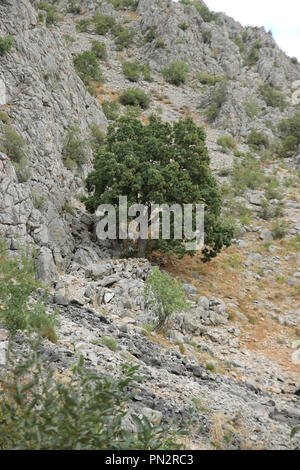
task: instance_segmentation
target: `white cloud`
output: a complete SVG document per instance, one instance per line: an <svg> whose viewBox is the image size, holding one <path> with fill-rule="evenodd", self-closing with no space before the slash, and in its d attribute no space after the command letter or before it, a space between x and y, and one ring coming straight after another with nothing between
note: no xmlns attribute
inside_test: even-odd
<svg viewBox="0 0 300 470"><path fill-rule="evenodd" d="M239 0L205 0L205 2L210 9L214 11L221 11L232 17L244 25L259 26L265 26L266 30L271 30L274 38L280 47L290 56L296 56L300 61L300 2L296 0L285 0L283 3L282 0L251 0L251 2Z"/></svg>

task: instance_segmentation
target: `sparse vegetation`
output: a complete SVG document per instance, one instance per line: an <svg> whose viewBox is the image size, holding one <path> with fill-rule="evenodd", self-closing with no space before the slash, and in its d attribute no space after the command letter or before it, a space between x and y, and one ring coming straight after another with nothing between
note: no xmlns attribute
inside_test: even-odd
<svg viewBox="0 0 300 470"><path fill-rule="evenodd" d="M217 144L221 147L223 152L228 154L229 150L233 150L236 146L236 143L234 139L231 135L221 136L217 141Z"/></svg>
<svg viewBox="0 0 300 470"><path fill-rule="evenodd" d="M120 51L124 49L124 48L128 48L131 44L135 35L134 31L123 27L122 25L118 24L113 28L113 32L115 37L115 42L118 50Z"/></svg>
<svg viewBox="0 0 300 470"><path fill-rule="evenodd" d="M285 109L287 105L287 103L285 95L278 90L276 89L272 86L268 84L265 84L261 91L264 99L267 105L271 107L277 107L281 110Z"/></svg>
<svg viewBox="0 0 300 470"><path fill-rule="evenodd" d="M7 36L0 38L0 56L4 56L4 54L9 53L11 49L14 41L12 36L8 35Z"/></svg>
<svg viewBox="0 0 300 470"><path fill-rule="evenodd" d="M178 86L187 82L187 74L189 70L189 66L186 63L182 61L173 61L170 65L169 67L165 67L162 71L163 76L166 81L174 85Z"/></svg>
<svg viewBox="0 0 300 470"><path fill-rule="evenodd" d="M260 113L260 109L258 105L255 101L248 101L243 103L244 107L245 110L248 117L251 118L257 117Z"/></svg>
<svg viewBox="0 0 300 470"><path fill-rule="evenodd" d="M119 117L120 109L120 105L118 102L114 101L104 100L102 103L102 108L105 115L108 120L115 120Z"/></svg>
<svg viewBox="0 0 300 470"><path fill-rule="evenodd" d="M217 83L222 81L224 79L221 77L215 76L208 73L203 72L199 72L201 73L198 73L197 78L198 79L200 83L205 84L203 85L213 86Z"/></svg>
<svg viewBox="0 0 300 470"><path fill-rule="evenodd" d="M138 0L109 0L112 5L113 5L115 9L120 10L124 10L128 9L132 11L135 11L138 5Z"/></svg>
<svg viewBox="0 0 300 470"><path fill-rule="evenodd" d="M86 51L77 55L74 59L74 65L75 69L79 76L85 84L85 85L89 85L91 81L96 81L101 83L104 81L104 77L99 67L96 55L91 51Z"/></svg>
<svg viewBox="0 0 300 470"><path fill-rule="evenodd" d="M91 50L95 55L98 59L105 60L107 59L107 51L105 43L95 40L93 41L92 42L92 46Z"/></svg>
<svg viewBox="0 0 300 470"><path fill-rule="evenodd" d="M0 150L6 154L11 160L14 164L19 164L26 159L24 149L26 143L24 139L13 129L9 126L5 126L4 133L2 140L2 144Z"/></svg>
<svg viewBox="0 0 300 470"><path fill-rule="evenodd" d="M39 5L39 9L42 10L46 12L46 26L49 27L49 26L57 24L58 20L58 15L55 6L47 3L48 2L42 1L41 1Z"/></svg>
<svg viewBox="0 0 300 470"><path fill-rule="evenodd" d="M269 142L268 137L261 133L255 130L252 130L248 136L248 137L247 141L248 145L252 150L257 152L263 148L268 148L269 144Z"/></svg>
<svg viewBox="0 0 300 470"><path fill-rule="evenodd" d="M65 143L62 154L63 161L65 166L69 169L74 169L81 166L82 164L86 163L87 159L85 155L86 147L85 142L78 137L79 133L79 129L73 126L71 126L67 134Z"/></svg>
<svg viewBox="0 0 300 470"><path fill-rule="evenodd" d="M6 112L2 111L0 111L0 121L5 124L9 124L10 123L10 119Z"/></svg>
<svg viewBox="0 0 300 470"><path fill-rule="evenodd" d="M109 349L114 352L116 352L118 349L118 345L115 339L110 337L103 336L101 339L101 343Z"/></svg>
<svg viewBox="0 0 300 470"><path fill-rule="evenodd" d="M95 24L95 30L96 34L101 35L105 35L115 26L116 22L114 18L112 16L103 14L102 13L98 13L93 17L93 21Z"/></svg>
<svg viewBox="0 0 300 470"><path fill-rule="evenodd" d="M234 163L234 169L232 179L232 184L235 190L236 195L243 195L247 188L252 189L258 189L262 186L265 181L265 177L264 173L260 169L260 162L250 155L249 155L241 161L236 159Z"/></svg>
<svg viewBox="0 0 300 470"><path fill-rule="evenodd" d="M126 78L133 82L138 82L140 78L141 71L141 67L139 61L134 61L136 62L124 62L122 65L122 70Z"/></svg>
<svg viewBox="0 0 300 470"><path fill-rule="evenodd" d="M119 99L121 103L121 104L126 105L135 106L139 106L144 109L148 109L150 102L150 97L144 91L139 88L128 88L120 95Z"/></svg>
<svg viewBox="0 0 300 470"><path fill-rule="evenodd" d="M279 124L278 128L282 138L282 143L278 150L279 156L284 157L290 157L296 154L298 147L300 143L300 114L298 111L294 116L287 119L282 120Z"/></svg>
<svg viewBox="0 0 300 470"><path fill-rule="evenodd" d="M210 105L205 114L209 121L214 121L218 116L220 112L222 106L226 100L227 94L227 84L228 83L224 82L220 84L211 92L211 94Z"/></svg>

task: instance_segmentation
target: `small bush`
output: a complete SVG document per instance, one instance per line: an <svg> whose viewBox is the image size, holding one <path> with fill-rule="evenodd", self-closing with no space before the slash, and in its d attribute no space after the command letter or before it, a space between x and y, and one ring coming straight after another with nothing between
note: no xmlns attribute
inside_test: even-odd
<svg viewBox="0 0 300 470"><path fill-rule="evenodd" d="M197 75L197 79L198 79L200 83L210 86L214 86L217 83L222 81L223 80L222 77L215 76L204 72L202 72Z"/></svg>
<svg viewBox="0 0 300 470"><path fill-rule="evenodd" d="M150 82L154 81L153 80L151 75L151 71L149 66L147 64L143 64L141 69L143 76L144 80Z"/></svg>
<svg viewBox="0 0 300 470"><path fill-rule="evenodd" d="M148 108L150 104L150 97L142 90L138 88L129 88L123 92L120 96L119 99L121 103L121 104L126 105L135 106L139 106L144 109Z"/></svg>
<svg viewBox="0 0 300 470"><path fill-rule="evenodd" d="M153 42L156 37L156 27L151 27L145 36L145 39L144 39L146 43L148 43Z"/></svg>
<svg viewBox="0 0 300 470"><path fill-rule="evenodd" d="M93 20L95 24L95 30L96 34L101 35L105 35L115 26L116 22L114 18L112 16L103 14L102 13L98 13L94 16Z"/></svg>
<svg viewBox="0 0 300 470"><path fill-rule="evenodd" d="M52 342L56 340L55 328L56 324L55 316L52 314L47 314L43 301L41 299L36 301L32 298L37 295L39 286L35 279L34 266L32 260L28 258L23 254L19 257L10 258L7 253L6 247L4 242L0 240L0 297L1 301L0 316L0 320L9 330L11 334L15 334L19 330L24 330L30 333L34 331L47 336Z"/></svg>
<svg viewBox="0 0 300 470"><path fill-rule="evenodd" d="M265 101L268 106L273 107L277 107L281 109L279 110L283 110L287 107L287 103L286 98L281 92L277 90L269 84L265 84L262 90L262 94Z"/></svg>
<svg viewBox="0 0 300 470"><path fill-rule="evenodd" d="M294 64L298 64L299 63L297 58L296 57L292 57L291 60L292 63Z"/></svg>
<svg viewBox="0 0 300 470"><path fill-rule="evenodd" d="M117 25L113 30L113 32L115 36L115 42L118 50L120 51L130 46L132 42L136 32L128 30L120 25Z"/></svg>
<svg viewBox="0 0 300 470"><path fill-rule="evenodd" d="M225 81L221 84L212 91L210 101L211 103L205 114L209 121L214 121L218 116L220 112L222 106L226 100L227 94L227 85Z"/></svg>
<svg viewBox="0 0 300 470"><path fill-rule="evenodd" d="M260 111L260 109L256 102L252 101L247 101L249 102L244 102L243 105L245 109L246 113L248 117L253 118L259 115Z"/></svg>
<svg viewBox="0 0 300 470"><path fill-rule="evenodd" d="M0 56L2 56L10 51L12 47L14 41L12 37L13 36L8 35L0 39Z"/></svg>
<svg viewBox="0 0 300 470"><path fill-rule="evenodd" d="M261 133L255 130L252 130L248 136L247 142L250 148L254 150L254 151L258 151L264 147L265 148L269 147L269 142L268 137Z"/></svg>
<svg viewBox="0 0 300 470"><path fill-rule="evenodd" d="M124 10L128 9L134 11L137 9L138 4L138 0L109 0L112 5L113 5L115 9L120 10Z"/></svg>
<svg viewBox="0 0 300 470"><path fill-rule="evenodd" d="M99 127L95 125L91 125L90 127L91 135L90 143L93 150L96 151L101 147L105 140L105 136L104 134Z"/></svg>
<svg viewBox="0 0 300 470"><path fill-rule="evenodd" d="M116 120L119 116L120 110L120 106L118 102L114 101L112 101L104 100L102 103L102 108L105 115L108 120Z"/></svg>
<svg viewBox="0 0 300 470"><path fill-rule="evenodd" d="M75 2L74 1L70 1L67 7L67 13L76 14L74 15L79 14L81 13L81 9L80 5L75 4Z"/></svg>
<svg viewBox="0 0 300 470"><path fill-rule="evenodd" d="M54 25L57 24L58 21L58 17L56 9L54 5L51 5L44 1L41 1L39 5L39 9L45 11L46 13L46 26Z"/></svg>
<svg viewBox="0 0 300 470"><path fill-rule="evenodd" d="M107 51L105 43L95 40L93 41L92 42L92 46L91 51L98 59L105 60L107 59Z"/></svg>
<svg viewBox="0 0 300 470"><path fill-rule="evenodd" d="M227 135L222 137L217 140L217 144L222 147L222 149L224 153L228 152L228 150L233 149L237 146L236 145L234 138L230 135Z"/></svg>
<svg viewBox="0 0 300 470"><path fill-rule="evenodd" d="M77 22L76 26L76 30L79 32L87 32L88 28L91 23L91 21L86 19L83 19L78 22Z"/></svg>
<svg viewBox="0 0 300 470"><path fill-rule="evenodd" d="M74 65L75 69L79 76L86 85L88 85L90 81L94 80L99 82L103 82L104 78L98 64L97 58L93 52L89 51L86 51L77 55L74 59Z"/></svg>
<svg viewBox="0 0 300 470"><path fill-rule="evenodd" d="M156 267L145 283L144 294L146 306L154 310L158 318L158 322L155 328L161 328L170 314L177 312L181 312L187 309L188 307L185 300L184 292L179 284L167 273L163 273Z"/></svg>
<svg viewBox="0 0 300 470"><path fill-rule="evenodd" d="M141 67L139 61L134 61L136 62L124 62L122 65L122 71L126 78L133 82L138 82L140 77L141 69Z"/></svg>
<svg viewBox="0 0 300 470"><path fill-rule="evenodd" d="M278 128L281 134L282 139L282 143L278 150L279 156L284 157L289 157L295 155L297 151L298 147L300 143L300 113L296 113L293 117L286 119L282 120L279 124Z"/></svg>
<svg viewBox="0 0 300 470"><path fill-rule="evenodd" d="M63 149L62 156L64 164L68 169L74 169L79 166L83 165L87 160L85 153L85 142L78 138L79 129L73 126L71 126L68 132L66 137L66 141Z"/></svg>
<svg viewBox="0 0 300 470"><path fill-rule="evenodd" d="M23 150L26 143L24 139L13 129L9 126L5 126L4 137L3 135L1 150L15 163L19 163L26 158Z"/></svg>
<svg viewBox="0 0 300 470"><path fill-rule="evenodd" d="M287 229L286 224L276 222L278 223L274 224L271 230L271 232L273 236L274 239L284 239L287 233Z"/></svg>
<svg viewBox="0 0 300 470"><path fill-rule="evenodd" d="M118 350L118 346L116 340L114 338L103 336L101 339L101 343L105 346L112 351L116 352Z"/></svg>
<svg viewBox="0 0 300 470"><path fill-rule="evenodd" d="M234 42L238 47L240 51L240 54L244 54L245 50L245 46L243 41L241 37L234 37L230 38L232 42Z"/></svg>
<svg viewBox="0 0 300 470"><path fill-rule="evenodd" d="M6 112L2 111L0 111L0 121L5 124L9 124L10 123L10 119Z"/></svg>
<svg viewBox="0 0 300 470"><path fill-rule="evenodd" d="M162 71L163 76L167 82L168 82L177 86L186 83L187 79L187 72L189 71L189 67L185 62L179 61L173 61L170 65L169 67L165 67Z"/></svg>
<svg viewBox="0 0 300 470"><path fill-rule="evenodd" d="M283 205L280 201L277 205L271 204L266 200L264 200L262 204L260 214L259 212L259 217L263 219L263 220L267 220L276 218L284 216L283 215Z"/></svg>
<svg viewBox="0 0 300 470"><path fill-rule="evenodd" d="M260 164L258 160L249 155L242 160L235 160L234 165L234 169L232 179L232 184L235 190L236 195L240 195L244 193L248 188L254 190L260 188L265 181L265 176L260 170Z"/></svg>
<svg viewBox="0 0 300 470"><path fill-rule="evenodd" d="M84 368L82 356L71 370L71 380L66 380L65 374L59 374L44 358L31 351L27 358L21 361L15 353L8 364L2 371L0 379L1 394L0 399L0 450L7 450L127 450L143 449L147 450L170 449L178 449L182 447L175 437L184 431L169 426L165 429L159 426L153 426L145 416L137 416L130 410L131 420L135 424L133 432L128 425L128 411L132 399L137 393L137 383L143 379L137 375L138 367L123 363L117 378L95 372Z"/></svg>

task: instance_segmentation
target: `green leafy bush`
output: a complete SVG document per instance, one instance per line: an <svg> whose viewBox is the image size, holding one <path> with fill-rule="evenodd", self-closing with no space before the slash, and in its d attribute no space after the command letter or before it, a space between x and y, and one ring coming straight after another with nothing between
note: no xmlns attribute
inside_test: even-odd
<svg viewBox="0 0 300 470"><path fill-rule="evenodd" d="M265 176L260 170L260 162L250 155L247 155L242 161L238 160L235 160L234 165L234 169L232 179L232 184L235 190L236 195L240 195L244 193L248 188L253 190L258 189L262 186L265 181Z"/></svg>
<svg viewBox="0 0 300 470"><path fill-rule="evenodd" d="M114 101L104 100L102 103L102 108L105 115L108 120L116 120L119 116L120 110L120 106L118 102Z"/></svg>
<svg viewBox="0 0 300 470"><path fill-rule="evenodd" d="M107 51L105 43L95 40L93 41L92 42L92 46L91 50L95 55L98 59L105 60L107 59Z"/></svg>
<svg viewBox="0 0 300 470"><path fill-rule="evenodd" d="M109 0L112 5L113 5L115 9L120 10L131 9L129 10L135 11L137 8L138 4L138 0Z"/></svg>
<svg viewBox="0 0 300 470"><path fill-rule="evenodd" d="M186 83L187 79L187 74L189 70L189 67L185 62L176 60L171 63L169 67L165 67L162 71L163 76L167 82L168 82L177 86Z"/></svg>
<svg viewBox="0 0 300 470"><path fill-rule="evenodd" d="M262 148L268 148L269 144L269 142L268 137L261 133L255 130L252 130L248 136L247 142L249 147L255 151L259 151Z"/></svg>
<svg viewBox="0 0 300 470"><path fill-rule="evenodd" d="M272 86L266 83L262 89L262 94L265 101L268 106L273 107L277 107L283 110L287 107L287 103L285 95L278 90L277 90Z"/></svg>
<svg viewBox="0 0 300 470"><path fill-rule="evenodd" d="M260 111L260 109L258 105L255 101L246 101L248 102L244 102L243 105L245 109L246 113L248 117L253 118L259 115Z"/></svg>
<svg viewBox="0 0 300 470"><path fill-rule="evenodd" d="M21 361L15 356L7 366L7 369L2 371L0 385L0 450L134 450L181 449L181 445L177 443L177 436L182 431L170 427L152 426L145 416L139 417L132 412L131 419L135 426L133 432L126 423L130 401L136 394L137 382L141 381L141 377L137 375L138 367L123 363L118 379L84 369L82 357L71 371L71 380L67 381L63 375L59 376L51 366L36 353L31 353L26 360Z"/></svg>
<svg viewBox="0 0 300 470"><path fill-rule="evenodd" d="M98 126L94 125L92 125L90 126L91 136L90 143L92 148L94 152L98 150L101 145L103 145L105 139L105 135Z"/></svg>
<svg viewBox="0 0 300 470"><path fill-rule="evenodd" d="M218 116L220 112L222 106L226 100L227 94L227 82L223 82L214 89L213 90L211 94L210 105L206 111L206 116L210 122L214 121Z"/></svg>
<svg viewBox="0 0 300 470"><path fill-rule="evenodd" d="M24 148L26 143L24 139L13 129L9 126L5 126L4 133L2 140L1 151L3 151L14 163L19 164L23 160L25 160Z"/></svg>
<svg viewBox="0 0 300 470"><path fill-rule="evenodd" d="M142 73L145 81L152 82L153 80L151 75L151 71L149 65L147 64L143 64L141 68Z"/></svg>
<svg viewBox="0 0 300 470"><path fill-rule="evenodd" d="M236 144L234 138L230 135L225 135L227 136L223 136L217 140L217 144L222 147L223 152L225 153L229 151L231 148L231 150L235 148L236 146Z"/></svg>
<svg viewBox="0 0 300 470"><path fill-rule="evenodd" d="M210 86L214 86L217 83L222 81L224 79L221 77L215 76L205 72L200 72L199 74L198 72L197 79L198 79L200 83Z"/></svg>
<svg viewBox="0 0 300 470"><path fill-rule="evenodd" d="M85 151L86 147L85 142L81 140L78 136L79 132L79 129L73 126L71 126L67 134L65 143L62 154L63 161L65 166L69 169L74 169L83 164L88 160L85 155Z"/></svg>
<svg viewBox="0 0 300 470"><path fill-rule="evenodd" d="M76 4L74 0L70 1L67 7L67 13L76 14L74 15L79 14L81 13L81 9L80 5Z"/></svg>
<svg viewBox="0 0 300 470"><path fill-rule="evenodd" d="M103 14L102 13L98 13L94 16L93 20L95 24L95 30L96 34L101 35L105 35L115 26L116 22L114 18L112 16Z"/></svg>
<svg viewBox="0 0 300 470"><path fill-rule="evenodd" d="M271 232L273 236L274 239L284 239L287 233L287 227L285 223L282 223L276 222L273 226L271 230Z"/></svg>
<svg viewBox="0 0 300 470"><path fill-rule="evenodd" d="M145 39L144 39L146 43L149 43L154 41L156 37L156 27L151 27L148 31L146 35L145 34Z"/></svg>
<svg viewBox="0 0 300 470"><path fill-rule="evenodd" d="M139 61L134 61L136 62L124 62L122 65L122 70L126 78L128 78L130 81L135 82L139 81L141 71L141 67Z"/></svg>
<svg viewBox="0 0 300 470"><path fill-rule="evenodd" d="M121 104L126 105L135 106L139 106L144 109L148 108L150 104L150 97L144 91L139 88L128 88L120 95L119 99L121 103Z"/></svg>
<svg viewBox="0 0 300 470"><path fill-rule="evenodd" d="M118 350L118 346L116 340L114 338L103 336L101 339L101 343L105 346L112 351L116 352Z"/></svg>
<svg viewBox="0 0 300 470"><path fill-rule="evenodd" d="M104 77L99 67L96 55L90 51L86 51L77 55L74 59L74 65L75 69L79 76L86 85L88 85L90 81L95 81L102 82L104 81Z"/></svg>
<svg viewBox="0 0 300 470"><path fill-rule="evenodd" d="M46 26L48 26L57 24L58 20L58 15L56 9L54 5L51 5L44 1L41 1L39 5L39 9L42 10L44 10L46 13Z"/></svg>
<svg viewBox="0 0 300 470"><path fill-rule="evenodd" d="M187 310L188 306L185 300L185 295L183 290L179 283L175 280L167 273L163 273L156 267L145 283L144 293L145 303L148 308L151 307L155 312L158 318L158 322L155 328L161 328L170 314Z"/></svg>
<svg viewBox="0 0 300 470"><path fill-rule="evenodd" d="M9 124L10 123L10 119L6 112L2 111L0 111L0 121L5 124Z"/></svg>
<svg viewBox="0 0 300 470"><path fill-rule="evenodd" d="M278 128L280 132L282 139L282 144L278 152L281 157L289 157L295 155L297 151L298 147L300 143L300 114L298 111L294 116L287 119L282 120L279 124Z"/></svg>
<svg viewBox="0 0 300 470"><path fill-rule="evenodd" d="M81 20L77 22L76 26L76 30L79 32L87 32L88 28L88 27L91 23L91 20L85 19L81 19Z"/></svg>
<svg viewBox="0 0 300 470"><path fill-rule="evenodd" d="M14 41L12 37L13 36L8 35L0 39L0 56L4 56L3 55L11 50Z"/></svg>
<svg viewBox="0 0 300 470"><path fill-rule="evenodd" d="M240 37L230 37L231 41L235 43L239 49L240 50L240 54L244 54L245 50L245 46L242 38Z"/></svg>
<svg viewBox="0 0 300 470"><path fill-rule="evenodd" d="M125 28L122 25L118 24L113 28L113 32L115 37L115 42L118 50L120 51L124 49L125 48L129 47L132 42L135 35L135 32Z"/></svg>
<svg viewBox="0 0 300 470"><path fill-rule="evenodd" d="M37 294L39 286L35 279L34 268L33 261L23 254L19 257L12 258L8 256L5 243L0 240L0 306L0 321L4 326L8 328L11 334L15 333L19 330L24 330L30 333L34 331L51 340L56 341L55 327L56 323L55 316L47 313L42 299L36 300L32 300Z"/></svg>

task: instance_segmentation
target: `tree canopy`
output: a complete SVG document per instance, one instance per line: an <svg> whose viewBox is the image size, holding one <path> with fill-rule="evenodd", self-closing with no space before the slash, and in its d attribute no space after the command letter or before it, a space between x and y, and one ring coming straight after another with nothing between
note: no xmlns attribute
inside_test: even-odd
<svg viewBox="0 0 300 470"><path fill-rule="evenodd" d="M111 204L117 208L120 195L128 197L128 205L141 204L148 206L152 204L167 204L171 206L175 204L204 204L205 208L204 222L205 226L205 247L202 251L203 255L203 261L208 261L219 253L223 246L229 246L233 235L232 229L224 224L220 216L222 203L218 188L209 166L210 161L207 148L205 144L206 135L204 129L197 126L191 118L182 119L172 124L164 122L155 115L151 115L148 124L143 125L138 119L126 116L122 117L109 126L104 145L100 147L95 155L94 170L87 176L86 185L90 195L85 201L87 209L94 213L100 204ZM188 253L192 256L196 252L185 252L185 240L172 239L168 240L148 240L147 248L148 252L159 249L168 254L175 253L181 256Z"/></svg>

